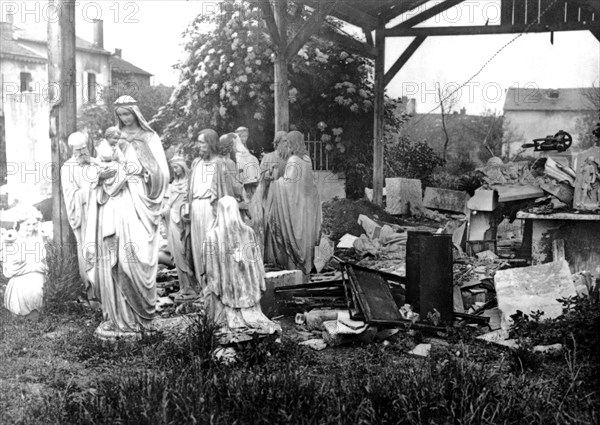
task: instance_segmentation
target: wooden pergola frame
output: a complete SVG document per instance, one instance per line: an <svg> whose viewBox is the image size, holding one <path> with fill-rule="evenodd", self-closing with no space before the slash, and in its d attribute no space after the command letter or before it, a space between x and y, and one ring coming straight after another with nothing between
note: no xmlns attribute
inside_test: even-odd
<svg viewBox="0 0 600 425"><path fill-rule="evenodd" d="M286 20L288 0L249 0L261 7L266 26L276 51L275 70L275 130L289 130L288 79L287 66L291 59L301 48L325 23L325 17L330 16L362 29L365 37L364 42L344 34L333 35L332 39L351 51L374 60L375 65L374 82L374 145L373 168L373 202L381 206L383 201L384 97L385 88L429 36L529 33L590 30L600 42L600 2L594 0L501 0L501 25L419 27L415 26L460 4L466 0L443 0L428 8L424 7L428 0L298 0L294 2L311 8L313 13L289 41ZM413 41L397 59L389 70L385 73L385 42L387 37L414 37ZM409 11L413 16L393 27L385 28L391 21Z"/></svg>

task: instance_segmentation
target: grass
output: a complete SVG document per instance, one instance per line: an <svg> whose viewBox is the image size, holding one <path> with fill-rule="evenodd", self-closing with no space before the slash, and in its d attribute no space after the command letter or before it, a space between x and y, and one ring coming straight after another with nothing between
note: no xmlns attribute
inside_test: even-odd
<svg viewBox="0 0 600 425"><path fill-rule="evenodd" d="M524 424L598 424L599 401L598 358L585 344L579 344L576 334L565 352L551 355L517 352L476 342L464 328L447 337L447 344L435 345L429 358L420 360L406 354L422 336L400 332L386 345L379 343L314 352L285 339L280 343L270 340L255 341L249 346L239 347L239 361L231 366L218 363L212 355L216 344L210 324L198 318L185 336L177 338L162 336L146 338L137 343L106 343L93 338L93 332L100 320L100 316L80 304L45 316L37 323L12 318L3 310L0 332L0 358L4 359L0 372L0 422L4 424L180 424L184 423L245 424L389 424ZM528 338L540 332L532 322L519 327L519 338Z"/></svg>

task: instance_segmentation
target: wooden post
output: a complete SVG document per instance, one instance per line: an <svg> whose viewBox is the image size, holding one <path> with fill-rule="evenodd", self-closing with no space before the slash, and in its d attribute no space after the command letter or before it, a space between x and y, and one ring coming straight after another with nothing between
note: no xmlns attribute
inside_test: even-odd
<svg viewBox="0 0 600 425"><path fill-rule="evenodd" d="M373 202L379 206L383 206L383 179L384 175L383 171L384 139L384 101L385 79L385 21L380 16L375 36L376 50L374 84L374 136L373 177Z"/></svg>
<svg viewBox="0 0 600 425"><path fill-rule="evenodd" d="M54 241L63 246L75 246L75 239L69 224L61 188L60 169L68 157L68 149L67 140L69 135L76 131L76 113L77 109L76 86L75 9L76 2L65 0L49 0L48 16L48 70L49 92L51 101L50 120L51 153L52 163L54 168L52 190L53 199L52 214Z"/></svg>
<svg viewBox="0 0 600 425"><path fill-rule="evenodd" d="M286 20L287 10L287 0L271 0L275 21L279 34L279 44L277 47L276 59L274 65L274 84L275 116L275 131L288 131L289 129L288 74L286 54L287 42L287 24Z"/></svg>

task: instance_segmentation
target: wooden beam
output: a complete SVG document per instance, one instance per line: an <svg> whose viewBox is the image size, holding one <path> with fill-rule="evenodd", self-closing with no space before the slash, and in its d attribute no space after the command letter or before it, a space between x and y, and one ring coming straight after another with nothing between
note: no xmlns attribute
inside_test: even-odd
<svg viewBox="0 0 600 425"><path fill-rule="evenodd" d="M472 35L495 34L532 33L570 31L583 31L588 30L593 31L597 27L597 23L593 22L586 24L579 22L568 22L555 25L541 24L532 24L479 26L463 26L441 27L400 28L396 27L386 30L386 36L390 37L411 36L415 37L436 36Z"/></svg>
<svg viewBox="0 0 600 425"><path fill-rule="evenodd" d="M287 31L287 0L269 0L273 7L275 24L279 31L280 45L281 47L275 58L274 67L274 81L275 131L288 131L289 127L289 97L287 60L284 48L287 43L286 37Z"/></svg>
<svg viewBox="0 0 600 425"><path fill-rule="evenodd" d="M590 30L595 37L596 37L599 42L600 40L600 30Z"/></svg>
<svg viewBox="0 0 600 425"><path fill-rule="evenodd" d="M360 41L352 37L348 36L335 32L324 34L321 35L331 41L339 44L346 49L367 58L371 59L375 59L377 55L376 48Z"/></svg>
<svg viewBox="0 0 600 425"><path fill-rule="evenodd" d="M384 87L388 85L393 78L426 39L426 37L416 37L411 43L389 70L385 73L384 82Z"/></svg>
<svg viewBox="0 0 600 425"><path fill-rule="evenodd" d="M260 0L257 2L262 12L263 18L266 24L268 32L273 42L276 46L278 50L282 47L279 30L275 21L273 10L269 1L264 0Z"/></svg>
<svg viewBox="0 0 600 425"><path fill-rule="evenodd" d="M399 4L393 8L387 11L382 13L383 17L386 22L390 22L390 21L407 12L415 9L428 2L430 0L416 0L409 3L405 3Z"/></svg>
<svg viewBox="0 0 600 425"><path fill-rule="evenodd" d="M384 175L383 171L384 161L384 93L385 87L384 83L385 77L385 21L380 16L375 38L377 55L375 61L374 86L374 137L373 174L373 202L379 206L383 206L383 189Z"/></svg>
<svg viewBox="0 0 600 425"><path fill-rule="evenodd" d="M285 50L285 58L288 60L299 51L299 50L308 40L312 35L314 35L322 25L328 13L335 8L339 0L336 0L325 4L327 6L319 6L310 17L303 24L292 40L287 46Z"/></svg>
<svg viewBox="0 0 600 425"><path fill-rule="evenodd" d="M408 19L392 28L392 29L405 28L409 28L421 23L459 4L465 0L448 0L437 4L413 17Z"/></svg>
<svg viewBox="0 0 600 425"><path fill-rule="evenodd" d="M49 88L52 93L49 97L51 102L50 116L51 158L53 167L56 167L53 174L52 191L53 200L52 207L53 239L62 247L76 247L76 241L70 226L61 188L61 176L60 169L67 159L69 152L67 141L69 135L76 131L77 125L76 69L75 2L65 0L50 0L48 12L54 19L48 19L48 78Z"/></svg>
<svg viewBox="0 0 600 425"><path fill-rule="evenodd" d="M374 46L374 41L371 30L367 28L362 28L365 36L366 42L369 46Z"/></svg>

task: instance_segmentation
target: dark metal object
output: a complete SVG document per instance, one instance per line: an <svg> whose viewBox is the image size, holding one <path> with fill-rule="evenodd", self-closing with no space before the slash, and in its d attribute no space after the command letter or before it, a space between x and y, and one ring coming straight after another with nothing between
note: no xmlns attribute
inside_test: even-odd
<svg viewBox="0 0 600 425"><path fill-rule="evenodd" d="M483 316L479 316L471 314L464 313L454 312L454 316L459 319L464 319L473 321L485 324L488 324L491 318Z"/></svg>
<svg viewBox="0 0 600 425"><path fill-rule="evenodd" d="M523 144L522 147L524 149L533 147L535 151L554 151L563 152L571 146L573 141L572 136L568 133L562 130L561 130L553 136L549 135L544 138L533 139L532 143Z"/></svg>
<svg viewBox="0 0 600 425"><path fill-rule="evenodd" d="M379 272L348 264L344 264L344 269L347 275L352 295L352 304L360 309L364 316L364 320L368 323L381 324L401 324L403 319L394 300L387 282ZM351 313L356 310L351 307Z"/></svg>
<svg viewBox="0 0 600 425"><path fill-rule="evenodd" d="M434 234L427 232L408 232L406 270L407 268L406 302L410 304L416 312L420 314L422 318L427 318L428 313L434 313L434 309L438 311L442 322L451 322L453 318L453 273L452 236L444 234Z"/></svg>

